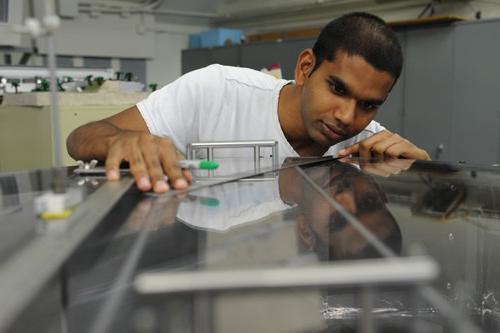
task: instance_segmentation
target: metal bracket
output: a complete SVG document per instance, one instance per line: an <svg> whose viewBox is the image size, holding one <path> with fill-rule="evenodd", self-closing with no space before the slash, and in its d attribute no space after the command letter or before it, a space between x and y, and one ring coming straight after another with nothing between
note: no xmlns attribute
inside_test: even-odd
<svg viewBox="0 0 500 333"><path fill-rule="evenodd" d="M200 142L192 143L187 145L187 159L196 159L195 154L196 150L205 150L207 154L207 159L212 160L214 156L214 149L233 148L253 148L254 162L254 169L256 172L260 172L260 149L266 147L272 149L272 165L273 169L277 169L279 166L278 142L274 140L259 140L255 141L231 141L209 142Z"/></svg>
<svg viewBox="0 0 500 333"><path fill-rule="evenodd" d="M104 176L105 174L105 168L103 167L97 167L98 161L94 159L89 162L85 162L80 160L77 161L78 168L74 169L73 172L78 175L81 176Z"/></svg>

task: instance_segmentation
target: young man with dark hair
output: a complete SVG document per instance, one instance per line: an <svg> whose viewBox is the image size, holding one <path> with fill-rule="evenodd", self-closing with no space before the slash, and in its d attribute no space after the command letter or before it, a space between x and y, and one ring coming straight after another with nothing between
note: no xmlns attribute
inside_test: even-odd
<svg viewBox="0 0 500 333"><path fill-rule="evenodd" d="M191 180L190 172L180 169L177 162L188 143L204 141L278 140L280 157L358 154L363 157L382 156L416 159L429 159L429 154L398 135L388 131L374 120L378 109L386 99L400 74L402 63L401 49L393 31L378 17L364 13L353 13L341 17L329 23L322 31L313 49L306 49L299 54L294 74L294 81L277 80L270 76L250 69L213 65L191 72L153 93L135 106L109 118L82 126L71 133L67 141L68 151L74 159L89 160L93 158L105 161L108 180L119 178L118 168L122 161L128 161L139 190L146 191L165 192L171 187L178 189L186 188ZM169 178L169 185L162 179L165 173Z"/></svg>

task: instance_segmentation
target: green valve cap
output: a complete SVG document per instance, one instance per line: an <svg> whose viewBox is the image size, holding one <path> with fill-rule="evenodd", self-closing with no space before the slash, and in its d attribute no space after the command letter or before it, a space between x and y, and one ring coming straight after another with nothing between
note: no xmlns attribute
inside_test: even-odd
<svg viewBox="0 0 500 333"><path fill-rule="evenodd" d="M220 203L218 199L214 198L200 198L199 200L201 204L206 206L213 207L218 207Z"/></svg>
<svg viewBox="0 0 500 333"><path fill-rule="evenodd" d="M216 162L214 161L204 160L202 161L201 161L199 165L200 169L206 170L210 170L217 169L219 166L220 165Z"/></svg>

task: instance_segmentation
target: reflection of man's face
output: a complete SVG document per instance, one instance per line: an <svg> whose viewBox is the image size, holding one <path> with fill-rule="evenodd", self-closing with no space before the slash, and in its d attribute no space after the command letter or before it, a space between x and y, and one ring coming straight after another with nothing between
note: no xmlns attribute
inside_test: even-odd
<svg viewBox="0 0 500 333"><path fill-rule="evenodd" d="M384 241L398 227L385 206L385 197L371 177L363 174L353 167L346 168L345 166L337 168L323 167L323 175L315 179L321 187L329 193L333 199L358 220L366 228L378 238ZM343 214L334 208L317 192L307 188L307 193L302 204L304 221L310 229L313 241L317 242L328 248L328 252L338 259L358 257L369 245L367 241L346 219ZM316 248L320 244L308 244Z"/></svg>

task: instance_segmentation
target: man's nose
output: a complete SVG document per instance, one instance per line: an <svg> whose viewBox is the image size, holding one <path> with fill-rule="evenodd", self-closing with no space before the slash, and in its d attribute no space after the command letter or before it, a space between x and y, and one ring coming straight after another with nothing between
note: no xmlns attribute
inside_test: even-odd
<svg viewBox="0 0 500 333"><path fill-rule="evenodd" d="M338 107L334 115L340 126L341 126L345 129L351 127L354 121L355 117L356 106L357 104L355 99L350 98L346 99L339 109Z"/></svg>

